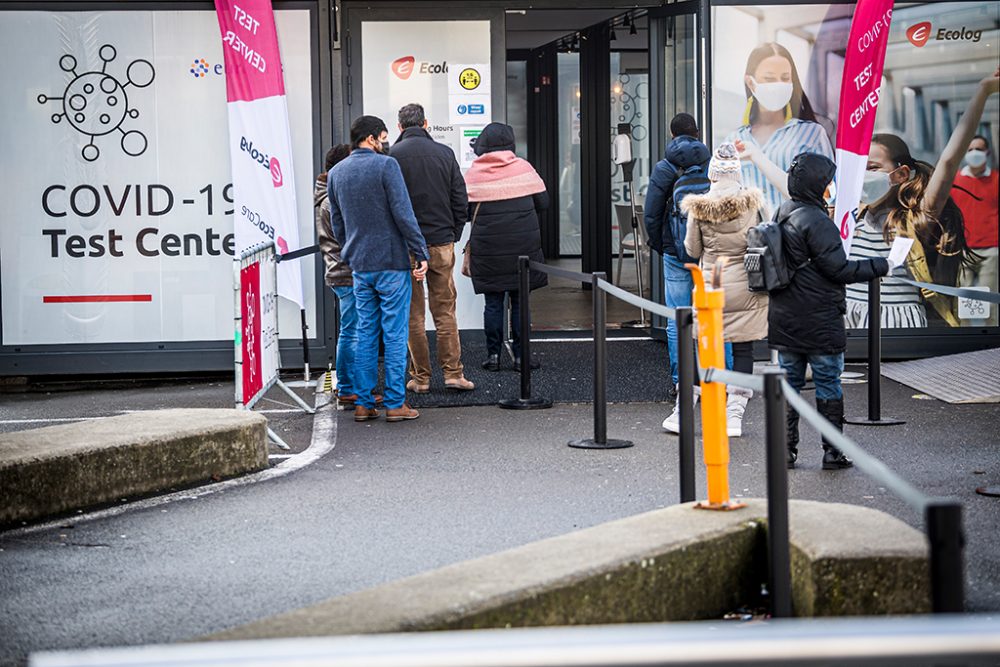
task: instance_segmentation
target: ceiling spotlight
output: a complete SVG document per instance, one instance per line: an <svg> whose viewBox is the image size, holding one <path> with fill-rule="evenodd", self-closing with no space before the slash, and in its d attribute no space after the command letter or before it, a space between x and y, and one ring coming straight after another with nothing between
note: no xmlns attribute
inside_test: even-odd
<svg viewBox="0 0 1000 667"><path fill-rule="evenodd" d="M630 26L629 34L632 35L636 35L637 33L636 26L634 22L632 22Z"/></svg>
<svg viewBox="0 0 1000 667"><path fill-rule="evenodd" d="M615 30L613 25L612 25L610 33L610 41L614 41L617 39Z"/></svg>

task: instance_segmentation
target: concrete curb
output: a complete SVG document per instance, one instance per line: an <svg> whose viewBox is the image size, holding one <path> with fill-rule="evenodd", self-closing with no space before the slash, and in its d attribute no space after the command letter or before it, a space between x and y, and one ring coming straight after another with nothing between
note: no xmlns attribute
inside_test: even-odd
<svg viewBox="0 0 1000 667"><path fill-rule="evenodd" d="M260 470L267 468L266 418L253 412L222 409L173 409L135 413L103 419L48 427L0 435L0 525L26 521L115 501L123 497L142 495Z"/></svg>
<svg viewBox="0 0 1000 667"><path fill-rule="evenodd" d="M227 640L399 632L404 631L647 622L716 618L753 598L766 578L764 527L766 501L750 499L746 509L734 512L694 512L691 504L679 505L608 523L418 575L214 634L206 639ZM792 580L798 615L830 613L918 613L927 610L926 543L921 533L884 513L862 507L791 500L792 549L797 558ZM871 575L854 571L878 565Z"/></svg>

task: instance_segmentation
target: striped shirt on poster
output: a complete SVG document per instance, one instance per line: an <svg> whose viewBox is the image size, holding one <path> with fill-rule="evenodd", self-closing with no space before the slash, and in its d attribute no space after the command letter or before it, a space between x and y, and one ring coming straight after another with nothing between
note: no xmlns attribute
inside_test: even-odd
<svg viewBox="0 0 1000 667"><path fill-rule="evenodd" d="M902 282L899 278L913 279L905 266L893 267L888 276L882 279L880 293L880 327L885 328L918 328L927 326L926 310L918 288ZM870 214L866 214L856 227L849 258L855 260L889 256L890 245L885 241L881 227L872 221ZM846 299L847 311L845 321L847 328L868 328L868 283L855 283L847 286Z"/></svg>
<svg viewBox="0 0 1000 667"><path fill-rule="evenodd" d="M783 171L787 171L793 159L802 152L818 153L834 160L834 152L825 129L819 123L792 118L780 128L761 146L753 136L750 125L744 125L728 135L726 141L740 141L757 146L760 151ZM747 160L742 163L742 173L744 185L757 187L762 191L772 212L776 212L784 198L778 189L767 180L757 167Z"/></svg>

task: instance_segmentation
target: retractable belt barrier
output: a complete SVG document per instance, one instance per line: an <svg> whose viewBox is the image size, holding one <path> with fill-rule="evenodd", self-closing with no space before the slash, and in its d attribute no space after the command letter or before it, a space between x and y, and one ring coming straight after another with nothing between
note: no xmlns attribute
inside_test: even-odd
<svg viewBox="0 0 1000 667"><path fill-rule="evenodd" d="M522 354L521 359L522 395L517 401L530 400L530 341L529 268L572 281L588 282L593 286L594 318L594 438L569 442L570 447L597 448L628 447L633 443L606 439L606 294L677 322L678 332L681 502L690 502L695 496L693 384L696 378L707 384L736 386L763 394L766 406L766 426L768 505L768 552L772 614L778 617L792 616L788 514L787 449L786 412L788 404L831 444L853 458L859 470L878 481L918 512L922 512L930 546L931 605L935 613L964 611L964 540L961 503L953 499L935 498L922 493L840 431L799 395L785 380L785 371L770 366L762 376L740 373L711 365L703 367L695 363L692 308L670 308L637 296L607 282L603 273L583 274L534 262L523 256L518 258L521 295ZM908 281L916 286L966 298L979 298L985 293ZM706 290L699 271L692 269L701 292L699 306L706 311L711 300L705 297L721 290ZM874 303L878 309L877 278L871 286L876 288ZM877 339L879 317L873 318Z"/></svg>
<svg viewBox="0 0 1000 667"><path fill-rule="evenodd" d="M903 278L895 278L898 280L916 287L936 292L944 295L996 304L1000 304L1000 293L995 292L983 291L965 288L944 286L936 284L921 282Z"/></svg>

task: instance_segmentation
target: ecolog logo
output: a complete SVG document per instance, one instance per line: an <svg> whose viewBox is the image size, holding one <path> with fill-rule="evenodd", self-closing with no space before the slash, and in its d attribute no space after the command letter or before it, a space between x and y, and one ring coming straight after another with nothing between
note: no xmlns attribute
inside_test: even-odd
<svg viewBox="0 0 1000 667"><path fill-rule="evenodd" d="M923 47L933 34L935 39L941 41L970 41L977 44L981 39L983 30L972 30L964 26L959 29L952 30L940 27L935 34L931 22L921 22L910 27L906 32L907 39L916 47Z"/></svg>
<svg viewBox="0 0 1000 667"><path fill-rule="evenodd" d="M405 56L396 60L391 63L391 70L396 76L402 80L408 80L415 71L420 74L445 74L449 71L447 62L437 63L423 62L417 63L414 56Z"/></svg>

